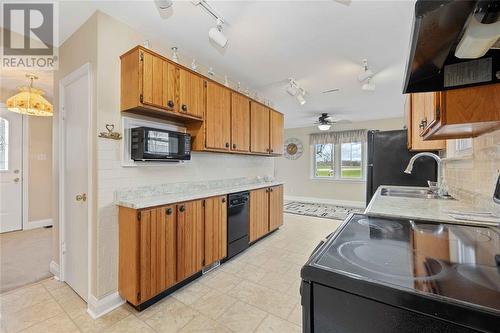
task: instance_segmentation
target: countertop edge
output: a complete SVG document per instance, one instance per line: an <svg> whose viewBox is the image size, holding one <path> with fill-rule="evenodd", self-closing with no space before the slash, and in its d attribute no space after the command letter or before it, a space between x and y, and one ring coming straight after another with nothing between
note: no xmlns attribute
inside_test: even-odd
<svg viewBox="0 0 500 333"><path fill-rule="evenodd" d="M200 192L196 194L191 193L185 194L181 192L176 194L170 194L163 196L151 197L145 198L142 200L119 200L114 202L117 206L135 209L143 209L152 207L161 206L177 203L195 200L233 193L237 193L237 192L254 190L263 188L277 186L286 184L284 182L276 181L275 182L241 185L243 186L237 186L225 189L223 188L208 190L205 192ZM166 198L170 196L173 198Z"/></svg>

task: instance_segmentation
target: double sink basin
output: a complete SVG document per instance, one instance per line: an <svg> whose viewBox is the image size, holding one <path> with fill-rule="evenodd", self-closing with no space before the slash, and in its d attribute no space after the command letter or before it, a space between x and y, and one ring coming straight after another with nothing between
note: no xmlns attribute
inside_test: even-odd
<svg viewBox="0 0 500 333"><path fill-rule="evenodd" d="M381 188L381 196L402 197L412 198L431 199L452 199L452 196L440 196L436 193L428 189L404 188Z"/></svg>

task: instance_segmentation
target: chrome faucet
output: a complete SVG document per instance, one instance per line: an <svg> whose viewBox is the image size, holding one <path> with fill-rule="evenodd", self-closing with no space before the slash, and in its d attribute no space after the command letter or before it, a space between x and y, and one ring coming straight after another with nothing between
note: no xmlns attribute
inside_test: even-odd
<svg viewBox="0 0 500 333"><path fill-rule="evenodd" d="M423 152L415 155L411 158L409 162L407 167L404 172L408 174L411 174L413 169L414 162L419 158L425 156L433 158L437 163L438 169L437 179L438 195L443 197L444 196L448 196L448 191L444 188L443 184L442 173L442 161L440 157L433 153Z"/></svg>

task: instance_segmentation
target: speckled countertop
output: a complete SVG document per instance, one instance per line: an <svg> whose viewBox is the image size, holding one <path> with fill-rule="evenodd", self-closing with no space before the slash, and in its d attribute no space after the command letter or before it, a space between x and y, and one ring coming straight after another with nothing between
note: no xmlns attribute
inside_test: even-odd
<svg viewBox="0 0 500 333"><path fill-rule="evenodd" d="M500 218L496 217L488 218L483 221L474 221L471 219L457 219L450 216L450 212L475 212L479 210L475 207L459 200L431 199L413 198L381 195L381 188L404 188L425 189L422 187L396 186L386 186L382 185L377 190L364 213L369 216L399 218L423 220L433 221L445 223L464 224L475 224L500 226Z"/></svg>
<svg viewBox="0 0 500 333"><path fill-rule="evenodd" d="M121 189L115 192L115 205L136 209L140 209L199 199L215 196L280 185L284 183L274 180L266 180L260 176L256 178L240 178L220 180L174 183L155 185Z"/></svg>

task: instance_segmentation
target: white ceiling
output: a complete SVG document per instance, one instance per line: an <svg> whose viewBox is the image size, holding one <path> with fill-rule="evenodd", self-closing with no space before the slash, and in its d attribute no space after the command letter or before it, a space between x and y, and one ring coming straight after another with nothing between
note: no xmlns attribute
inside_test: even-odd
<svg viewBox="0 0 500 333"><path fill-rule="evenodd" d="M334 114L338 118L355 121L403 116L404 99L401 90L404 70L408 48L414 1L352 1L349 6L332 0L322 1L207 1L229 22L223 31L229 38L229 46L223 52L208 41L208 31L215 23L214 19L200 8L192 5L190 1L175 1L171 14L162 20L153 1L64 1L60 3L60 42L64 41L97 9L126 23L149 38L160 38L179 47L180 53L196 58L198 62L213 67L216 73L226 73L233 82L241 81L243 86L258 91L259 95L271 100L276 108L286 114L286 127L300 127L309 125L323 112ZM377 88L375 92L363 92L356 76L362 71L361 62L362 58L368 58L371 69L379 73L373 80ZM284 80L292 76L308 92L306 105L300 106L285 90L286 84ZM325 95L321 91L336 87L341 91Z"/></svg>

